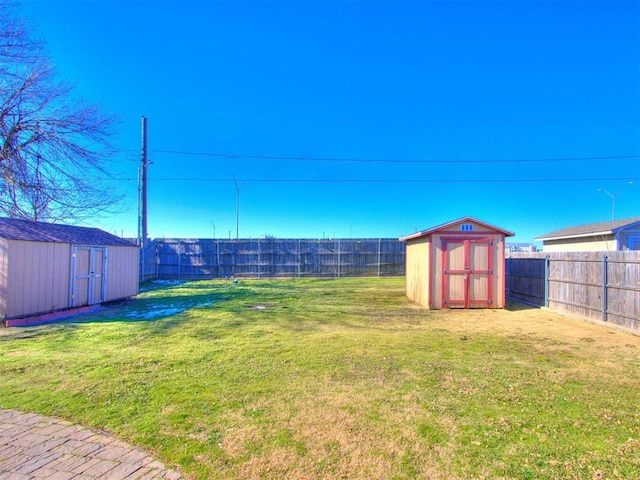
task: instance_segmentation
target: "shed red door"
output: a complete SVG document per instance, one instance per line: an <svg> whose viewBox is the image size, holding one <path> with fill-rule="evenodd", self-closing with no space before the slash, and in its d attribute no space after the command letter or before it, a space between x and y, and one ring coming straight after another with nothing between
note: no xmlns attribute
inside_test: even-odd
<svg viewBox="0 0 640 480"><path fill-rule="evenodd" d="M492 268L493 260L492 250L493 244L493 239L464 239L451 238L442 240L442 308L467 308L492 306L493 300L493 272Z"/></svg>

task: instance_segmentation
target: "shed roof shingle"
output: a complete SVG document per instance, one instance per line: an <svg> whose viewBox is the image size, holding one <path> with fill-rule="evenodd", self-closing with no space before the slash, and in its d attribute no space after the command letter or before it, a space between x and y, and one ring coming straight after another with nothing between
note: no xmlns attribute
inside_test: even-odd
<svg viewBox="0 0 640 480"><path fill-rule="evenodd" d="M0 218L0 237L15 240L33 241L42 242L56 242L89 245L137 246L131 242L123 239L99 229L67 225L63 225L10 218Z"/></svg>
<svg viewBox="0 0 640 480"><path fill-rule="evenodd" d="M411 240L425 236L437 231L442 230L457 224L465 222L474 222L483 226L488 229L495 230L507 236L514 236L514 233L479 220L469 216L462 218L439 225L430 228L416 233L405 236L400 238L399 241L404 241Z"/></svg>
<svg viewBox="0 0 640 480"><path fill-rule="evenodd" d="M560 238L567 238L588 236L591 234L607 234L615 233L622 229L632 226L636 224L640 224L640 217L634 217L634 218L605 222L601 222L583 225L568 227L554 231L538 237L534 240L546 240Z"/></svg>

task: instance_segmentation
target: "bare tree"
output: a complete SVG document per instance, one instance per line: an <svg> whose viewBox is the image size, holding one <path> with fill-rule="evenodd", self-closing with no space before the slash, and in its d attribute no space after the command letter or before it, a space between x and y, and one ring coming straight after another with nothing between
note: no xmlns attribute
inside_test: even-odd
<svg viewBox="0 0 640 480"><path fill-rule="evenodd" d="M6 0L0 0L0 214L18 218L54 221L69 221L115 210L120 199L114 192L106 166L115 153L110 142L115 121L97 106L75 99L71 85L57 80L55 72L44 52L43 43L33 37L23 20L18 17L16 5Z"/></svg>

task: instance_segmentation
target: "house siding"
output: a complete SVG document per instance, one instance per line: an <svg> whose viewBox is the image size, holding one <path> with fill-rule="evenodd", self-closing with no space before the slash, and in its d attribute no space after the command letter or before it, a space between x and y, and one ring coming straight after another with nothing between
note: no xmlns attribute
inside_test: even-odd
<svg viewBox="0 0 640 480"><path fill-rule="evenodd" d="M626 229L619 233L618 240L619 250L623 251L626 250L640 250L640 228L637 227L633 229Z"/></svg>
<svg viewBox="0 0 640 480"><path fill-rule="evenodd" d="M543 242L543 252L606 252L636 250L640 250L640 217L628 218L630 219L580 225L556 230L535 239Z"/></svg>
<svg viewBox="0 0 640 480"><path fill-rule="evenodd" d="M596 237L573 238L552 240L545 240L543 243L543 252L566 252L595 251L608 252L618 250L618 241L612 233L611 235L603 235Z"/></svg>

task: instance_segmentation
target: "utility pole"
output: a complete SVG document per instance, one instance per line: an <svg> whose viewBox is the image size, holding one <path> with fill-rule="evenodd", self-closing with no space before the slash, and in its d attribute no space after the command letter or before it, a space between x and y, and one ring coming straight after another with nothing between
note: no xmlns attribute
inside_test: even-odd
<svg viewBox="0 0 640 480"><path fill-rule="evenodd" d="M141 153L141 202L141 226L139 235L141 236L140 241L140 246L144 247L147 242L148 238L148 178L147 174L148 164L147 133L147 118L144 116L141 117L141 134L142 138Z"/></svg>

